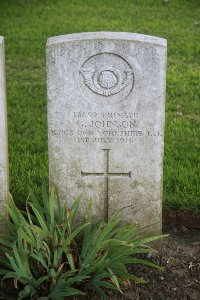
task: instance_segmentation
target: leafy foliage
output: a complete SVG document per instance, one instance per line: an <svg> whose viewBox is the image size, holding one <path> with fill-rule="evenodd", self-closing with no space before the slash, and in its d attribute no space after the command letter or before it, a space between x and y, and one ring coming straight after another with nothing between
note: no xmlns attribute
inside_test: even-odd
<svg viewBox="0 0 200 300"><path fill-rule="evenodd" d="M76 198L70 210L61 202L53 187L49 197L45 183L42 186L42 201L38 200L32 190L30 190L30 197L26 204L26 212L21 212L16 206L11 196L8 202L8 209L10 220L4 219L9 229L9 234L1 235L0 240L0 249L3 256L0 260L0 264L4 266L4 269L0 269L0 274L4 275L3 279L10 278L14 280L14 285L19 291L18 300L25 299L44 299L61 300L74 295L83 295L90 290L98 294L101 298L105 298L104 288L116 290L122 293L121 286L123 284L129 285L132 281L139 282L145 281L129 273L126 266L129 264L143 264L160 269L161 268L151 262L137 258L134 254L143 253L148 253L154 251L153 249L143 245L164 236L143 237L139 236L142 230L129 224L125 225L120 225L120 221L119 214L113 215L107 223L101 221L93 226L91 222L91 202L89 203L85 222L81 223L77 222L76 219L81 197ZM57 209L55 209L55 200L57 205ZM79 243L75 242L79 239Z"/></svg>

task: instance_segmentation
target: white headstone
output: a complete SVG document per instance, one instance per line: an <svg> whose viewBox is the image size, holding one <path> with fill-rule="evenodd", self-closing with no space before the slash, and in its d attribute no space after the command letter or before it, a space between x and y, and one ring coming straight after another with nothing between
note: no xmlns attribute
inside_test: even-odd
<svg viewBox="0 0 200 300"><path fill-rule="evenodd" d="M5 72L5 63L4 42L4 38L0 36L0 212L6 215L6 201L8 193L8 159L7 138L7 115L6 94Z"/></svg>
<svg viewBox="0 0 200 300"><path fill-rule="evenodd" d="M73 34L49 38L47 44L47 76L48 100L49 164L50 183L56 185L61 196L71 202L77 195L84 193L80 214L85 215L86 204L88 199L93 198L93 220L106 219L115 211L120 210L125 221L141 225L149 224L160 221L154 228L155 233L161 231L162 193L163 165L164 117L166 66L166 39L130 33L97 32L95 33L87 33Z"/></svg>

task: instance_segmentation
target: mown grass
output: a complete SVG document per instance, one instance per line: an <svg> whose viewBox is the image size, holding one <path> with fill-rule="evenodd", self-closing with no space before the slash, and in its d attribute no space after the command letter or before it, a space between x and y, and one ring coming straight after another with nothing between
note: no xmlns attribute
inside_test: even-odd
<svg viewBox="0 0 200 300"><path fill-rule="evenodd" d="M9 151L10 169L10 189L15 199L21 204L27 196L27 185L31 184L36 190L41 177L48 177L47 133L45 59L45 45L47 37L68 33L90 31L122 31L142 33L166 38L168 42L168 60L167 83L164 174L164 208L171 209L188 209L196 212L200 210L200 185L199 181L200 159L200 66L200 4L199 0L111 0L59 0L55 1L23 0L0 0L0 35L6 36L6 56L8 107Z"/></svg>

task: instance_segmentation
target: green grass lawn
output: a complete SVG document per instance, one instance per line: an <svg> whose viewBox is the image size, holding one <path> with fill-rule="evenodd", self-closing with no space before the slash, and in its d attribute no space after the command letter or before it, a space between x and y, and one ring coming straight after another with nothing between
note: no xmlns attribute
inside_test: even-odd
<svg viewBox="0 0 200 300"><path fill-rule="evenodd" d="M141 33L166 38L168 42L168 59L167 82L165 148L164 171L164 209L188 209L196 212L200 210L200 64L200 0L171 0L167 1L159 0L42 0L0 0L0 35L5 36L6 48L6 59L8 111L9 150L10 172L10 188L15 200L20 204L26 200L28 193L27 188L28 184L37 189L42 177L48 178L47 125L46 98L45 57L45 44L48 37L63 34L88 31L123 31Z"/></svg>

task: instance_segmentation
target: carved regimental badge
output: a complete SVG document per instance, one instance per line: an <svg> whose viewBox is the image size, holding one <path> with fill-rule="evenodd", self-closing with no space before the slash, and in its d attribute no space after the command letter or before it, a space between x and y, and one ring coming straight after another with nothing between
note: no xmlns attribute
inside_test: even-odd
<svg viewBox="0 0 200 300"><path fill-rule="evenodd" d="M113 104L121 101L125 99L130 93L132 89L134 81L133 71L131 67L128 62L118 55L111 53L101 53L103 54L98 54L91 57L84 63L80 70L80 85L84 95L92 101L99 104Z"/></svg>
<svg viewBox="0 0 200 300"><path fill-rule="evenodd" d="M133 73L131 69L124 70L125 74L125 78L126 79L122 80L122 76L119 70L116 69L111 67L105 67L103 68L95 71L94 69L90 68L83 68L81 71L82 75L84 76L85 84L94 92L101 95L108 96L113 95L119 92L123 89L128 85L132 83L132 75Z"/></svg>

